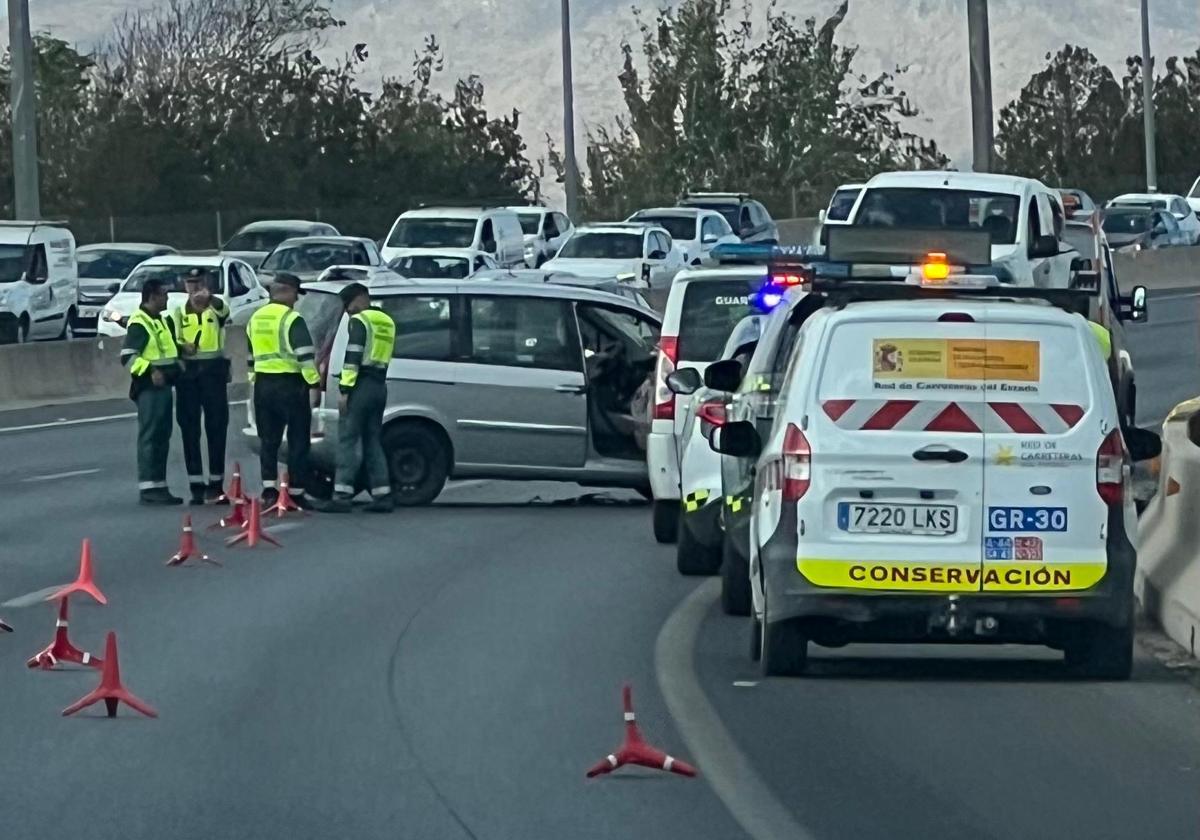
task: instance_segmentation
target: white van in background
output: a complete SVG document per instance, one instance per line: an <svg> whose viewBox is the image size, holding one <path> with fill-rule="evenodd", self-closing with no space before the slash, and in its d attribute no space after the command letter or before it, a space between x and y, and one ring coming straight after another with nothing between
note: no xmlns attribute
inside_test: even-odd
<svg viewBox="0 0 1200 840"><path fill-rule="evenodd" d="M443 207L422 208L401 213L384 241L381 251L384 262L389 263L395 259L416 252L445 249L473 251L490 255L500 268L525 266L525 240L517 215L512 209L497 207Z"/></svg>
<svg viewBox="0 0 1200 840"><path fill-rule="evenodd" d="M28 341L71 337L78 304L78 283L74 236L62 223L36 221L0 221L0 343L23 343Z"/></svg>

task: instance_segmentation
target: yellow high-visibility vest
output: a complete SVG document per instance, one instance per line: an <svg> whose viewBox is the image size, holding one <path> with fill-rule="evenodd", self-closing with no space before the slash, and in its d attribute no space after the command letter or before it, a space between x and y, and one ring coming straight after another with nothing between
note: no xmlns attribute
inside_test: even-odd
<svg viewBox="0 0 1200 840"><path fill-rule="evenodd" d="M130 372L133 376L140 376L153 367L172 367L178 364L178 350L168 325L163 319L154 317L139 307L129 316L128 327L138 323L145 329L149 337L149 341L141 353L132 357L128 364Z"/></svg>

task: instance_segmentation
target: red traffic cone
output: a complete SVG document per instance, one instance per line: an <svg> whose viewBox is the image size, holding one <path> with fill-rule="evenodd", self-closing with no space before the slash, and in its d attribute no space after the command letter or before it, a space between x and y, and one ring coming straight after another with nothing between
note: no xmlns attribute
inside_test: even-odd
<svg viewBox="0 0 1200 840"><path fill-rule="evenodd" d="M156 711L126 689L121 682L117 643L115 633L110 631L107 636L100 684L97 688L63 710L62 715L69 716L104 699L108 718L116 717L118 703L122 702L144 715L154 718L158 716Z"/></svg>
<svg viewBox="0 0 1200 840"><path fill-rule="evenodd" d="M246 499L242 486L242 480L240 468L240 462L235 462L234 464L232 477L228 489L218 499L219 504L237 503Z"/></svg>
<svg viewBox="0 0 1200 840"><path fill-rule="evenodd" d="M27 661L27 667L32 669L53 670L60 661L100 668L104 665L101 659L77 648L70 642L68 635L68 597L60 598L54 640L50 645Z"/></svg>
<svg viewBox="0 0 1200 840"><path fill-rule="evenodd" d="M307 517L307 512L303 511L295 502L290 494L288 479L287 473L284 475L279 483L278 492L278 498L275 504L263 512L264 515L269 516L274 513L277 518L282 518L289 512L296 511Z"/></svg>
<svg viewBox="0 0 1200 840"><path fill-rule="evenodd" d="M107 599L95 583L90 539L85 538L82 542L79 573L76 581L54 592L44 600L48 601L58 598L64 598L76 592L86 593L103 606L107 604Z"/></svg>
<svg viewBox="0 0 1200 840"><path fill-rule="evenodd" d="M246 515L247 499L243 498L232 501L233 511L230 516L221 519L209 526L209 530L220 528L240 528L244 527L247 521Z"/></svg>
<svg viewBox="0 0 1200 840"><path fill-rule="evenodd" d="M615 754L611 754L587 771L587 777L591 778L608 773L624 765L635 765L662 770L689 777L697 776L697 769L686 763L676 759L645 743L638 728L632 706L630 685L624 685L623 692L625 731L624 742Z"/></svg>
<svg viewBox="0 0 1200 840"><path fill-rule="evenodd" d="M245 540L247 548L255 548L261 539L277 547L281 547L281 543L262 529L261 520L261 503L259 499L255 498L250 501L250 511L248 521L240 533L227 540L227 546L232 546Z"/></svg>
<svg viewBox="0 0 1200 840"><path fill-rule="evenodd" d="M183 564L189 559L194 557L201 562L219 566L220 562L212 559L198 549L195 540L191 517L190 515L184 515L179 550L164 564L168 566L179 566Z"/></svg>

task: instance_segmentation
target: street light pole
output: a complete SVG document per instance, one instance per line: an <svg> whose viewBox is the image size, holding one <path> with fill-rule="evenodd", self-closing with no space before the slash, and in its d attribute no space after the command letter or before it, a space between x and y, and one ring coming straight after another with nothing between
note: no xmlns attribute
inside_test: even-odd
<svg viewBox="0 0 1200 840"><path fill-rule="evenodd" d="M1156 128L1155 123L1153 58L1151 53L1148 0L1141 0L1142 73L1143 77L1143 99L1146 179L1148 192L1157 192Z"/></svg>
<svg viewBox="0 0 1200 840"><path fill-rule="evenodd" d="M36 122L36 105L33 70L33 49L29 18L28 0L8 0L8 8L11 66L12 161L14 176L14 215L16 219L36 220L40 215Z"/></svg>
<svg viewBox="0 0 1200 840"><path fill-rule="evenodd" d="M572 60L570 22L570 0L561 0L562 72L563 95L565 191L567 215L575 221L578 211L579 173L576 160L573 95Z"/></svg>
<svg viewBox="0 0 1200 840"><path fill-rule="evenodd" d="M973 136L973 169L977 172L989 172L993 170L994 150L994 134L992 92L990 65L990 42L987 0L967 0L969 41L970 84Z"/></svg>

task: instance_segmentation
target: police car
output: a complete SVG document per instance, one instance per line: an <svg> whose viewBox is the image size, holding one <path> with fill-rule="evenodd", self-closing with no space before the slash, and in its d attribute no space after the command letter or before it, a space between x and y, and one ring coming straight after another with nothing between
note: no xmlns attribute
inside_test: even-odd
<svg viewBox="0 0 1200 840"><path fill-rule="evenodd" d="M699 372L693 368L685 368L669 375L666 382L673 393L692 397L687 406L681 433L680 480L682 511L678 530L677 569L683 575L708 575L717 573L722 563L722 527L721 458L707 443L712 430L724 424L730 395L725 392L704 387ZM721 359L740 367L747 362L760 338L765 313L746 316L734 329L721 355Z"/></svg>
<svg viewBox="0 0 1200 840"><path fill-rule="evenodd" d="M804 320L781 381L777 416L765 434L750 421L729 422L713 432L711 444L725 455L754 459L749 548L756 653L766 675L800 675L806 670L809 643L970 641L1045 644L1065 651L1067 663L1083 676L1125 680L1132 665L1133 623L1132 579L1136 560L1136 515L1130 485L1130 462L1155 457L1160 447L1157 435L1121 425L1107 369L1087 320L1087 292L999 286L995 277L968 274L942 253L902 282L818 278L807 283L810 294L826 303ZM877 256L904 240L901 235L867 249Z"/></svg>
<svg viewBox="0 0 1200 840"><path fill-rule="evenodd" d="M755 297L763 288L771 256L797 256L806 252L803 248L781 249L774 246L729 244L715 247L711 255L721 266L683 270L676 276L664 307L663 324L655 374L651 429L647 444L647 457L653 500L653 531L659 543L675 543L683 500L680 481L680 464L687 436L683 434L690 394L676 394L666 382L670 373L691 368L702 374L707 365L718 359L731 331L742 319L756 311Z"/></svg>

